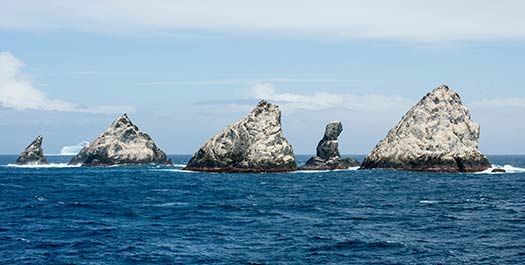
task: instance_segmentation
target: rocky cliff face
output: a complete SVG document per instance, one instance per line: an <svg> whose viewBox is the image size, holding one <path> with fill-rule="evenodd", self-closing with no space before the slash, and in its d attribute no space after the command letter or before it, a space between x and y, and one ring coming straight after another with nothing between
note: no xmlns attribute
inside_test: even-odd
<svg viewBox="0 0 525 265"><path fill-rule="evenodd" d="M403 170L450 172L473 172L482 171L491 167L488 159L478 151L478 141L480 134L480 128L478 124L470 119L470 113L460 100L460 96L445 85L441 85L425 96L419 103L415 105L374 149L365 159L361 166L362 169L380 168Z"/></svg>
<svg viewBox="0 0 525 265"><path fill-rule="evenodd" d="M42 136L38 136L31 144L27 146L23 152L21 153L16 162L17 165L43 165L48 164L48 163L44 155L44 153L42 147L41 148L43 138Z"/></svg>
<svg viewBox="0 0 525 265"><path fill-rule="evenodd" d="M325 133L318 145L317 148L316 156L309 159L306 163L301 169L312 170L324 170L345 169L352 167L359 166L359 163L355 160L348 158L341 159L338 147L338 138L342 131L343 130L342 123L338 121L334 121L326 125Z"/></svg>
<svg viewBox="0 0 525 265"><path fill-rule="evenodd" d="M130 120L126 113L115 120L108 129L92 142L81 150L78 154L71 159L70 164L81 164L85 166L97 166L123 164L171 164L164 152L158 148L152 139L148 134L141 131Z"/></svg>
<svg viewBox="0 0 525 265"><path fill-rule="evenodd" d="M276 172L291 171L297 169L292 147L284 137L281 126L281 113L278 107L265 101L260 101L257 106L249 115L238 122L230 125L223 131L213 137L200 148L193 156L185 169L187 170L217 172Z"/></svg>

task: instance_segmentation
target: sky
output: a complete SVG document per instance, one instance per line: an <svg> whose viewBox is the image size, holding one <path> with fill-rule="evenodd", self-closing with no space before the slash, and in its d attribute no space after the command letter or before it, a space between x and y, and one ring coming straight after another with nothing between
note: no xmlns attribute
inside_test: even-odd
<svg viewBox="0 0 525 265"><path fill-rule="evenodd" d="M116 0L97 1L55 0L45 1L1 0L0 19L0 154L18 154L39 134L44 136L44 151L49 154L58 154L65 147L93 140L121 114L127 113L138 127L151 135L160 148L171 154L191 154L212 136L247 114L261 98L280 105L284 133L297 154L311 154L322 136L326 123L336 119L343 122L344 130L340 138L340 152L347 154L367 154L415 103L442 82L460 94L472 117L481 126L480 151L489 154L524 154L525 108L525 28L525 1L444 0L404 1L269 0L265 1L225 0L210 1Z"/></svg>

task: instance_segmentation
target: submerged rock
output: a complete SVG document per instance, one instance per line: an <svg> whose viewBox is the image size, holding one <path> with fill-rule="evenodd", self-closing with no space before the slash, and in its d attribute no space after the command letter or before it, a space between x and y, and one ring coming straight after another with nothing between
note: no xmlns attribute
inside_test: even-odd
<svg viewBox="0 0 525 265"><path fill-rule="evenodd" d="M359 163L355 160L350 158L346 158L342 159L339 152L338 147L338 138L342 131L343 130L342 123L338 121L334 121L326 125L326 127L324 136L318 144L317 149L316 156L309 159L306 163L301 169L312 170L324 170L345 169L352 167L359 166Z"/></svg>
<svg viewBox="0 0 525 265"><path fill-rule="evenodd" d="M85 166L99 166L123 164L171 164L166 155L162 150L158 148L152 139L148 134L141 131L131 121L125 113L115 120L108 129L92 142L86 146L75 156L71 160L68 164L81 164Z"/></svg>
<svg viewBox="0 0 525 265"><path fill-rule="evenodd" d="M502 168L495 168L490 172L495 173L506 173L506 170Z"/></svg>
<svg viewBox="0 0 525 265"><path fill-rule="evenodd" d="M31 144L27 146L23 152L21 153L16 162L17 165L44 165L48 164L41 146L42 144L43 137L39 135Z"/></svg>
<svg viewBox="0 0 525 265"><path fill-rule="evenodd" d="M459 95L445 85L441 85L428 94L405 114L401 120L363 161L361 169L383 168L387 169L402 170L449 172L476 172L485 170L492 167L488 160L478 149L478 141L480 134L480 128L478 124L470 119L470 113L462 103Z"/></svg>
<svg viewBox="0 0 525 265"><path fill-rule="evenodd" d="M220 133L214 136L199 149L193 156L184 170L204 171L211 172L279 172L292 171L296 169L296 164L292 147L287 141L283 134L281 126L281 113L278 107L263 100L259 102L255 109L247 116L238 122L230 125Z"/></svg>

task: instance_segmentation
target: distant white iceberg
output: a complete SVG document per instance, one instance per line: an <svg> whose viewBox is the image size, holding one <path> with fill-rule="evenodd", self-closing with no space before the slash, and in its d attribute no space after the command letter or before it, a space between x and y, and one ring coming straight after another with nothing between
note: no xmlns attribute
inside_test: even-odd
<svg viewBox="0 0 525 265"><path fill-rule="evenodd" d="M75 155L79 153L81 149L88 145L90 143L87 141L82 141L82 142L76 145L68 146L64 146L61 150L60 155Z"/></svg>

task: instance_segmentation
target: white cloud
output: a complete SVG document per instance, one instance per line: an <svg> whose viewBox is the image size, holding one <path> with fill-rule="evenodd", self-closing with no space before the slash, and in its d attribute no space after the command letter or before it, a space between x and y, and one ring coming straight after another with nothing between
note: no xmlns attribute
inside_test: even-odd
<svg viewBox="0 0 525 265"><path fill-rule="evenodd" d="M134 107L118 106L106 106L84 107L74 103L59 100L51 99L43 92L34 87L30 79L22 74L21 69L25 64L9 52L0 52L0 106L17 110L44 110L53 111L76 112L94 113L109 114L127 112L134 112Z"/></svg>
<svg viewBox="0 0 525 265"><path fill-rule="evenodd" d="M294 110L323 110L327 109L338 108L362 112L384 112L390 110L408 109L411 102L400 96L393 96L373 94L366 94L362 95L345 93L335 93L317 92L310 95L306 95L291 93L280 93L273 84L265 83L261 83L252 87L246 95L251 98L264 99L277 102L283 109Z"/></svg>
<svg viewBox="0 0 525 265"><path fill-rule="evenodd" d="M96 1L64 0L45 1L33 0L14 0L3 4L0 10L0 28L9 29L38 30L63 30L109 32L177 32L181 33L209 31L214 32L269 32L323 35L338 38L387 38L422 41L437 41L487 39L525 39L525 17L523 13L525 2L518 0L502 0L498 1L486 0L406 0L400 1L382 0L364 0L356 1L334 0L269 0L263 1L223 0L219 1L209 0L196 1L192 0L100 0Z"/></svg>

